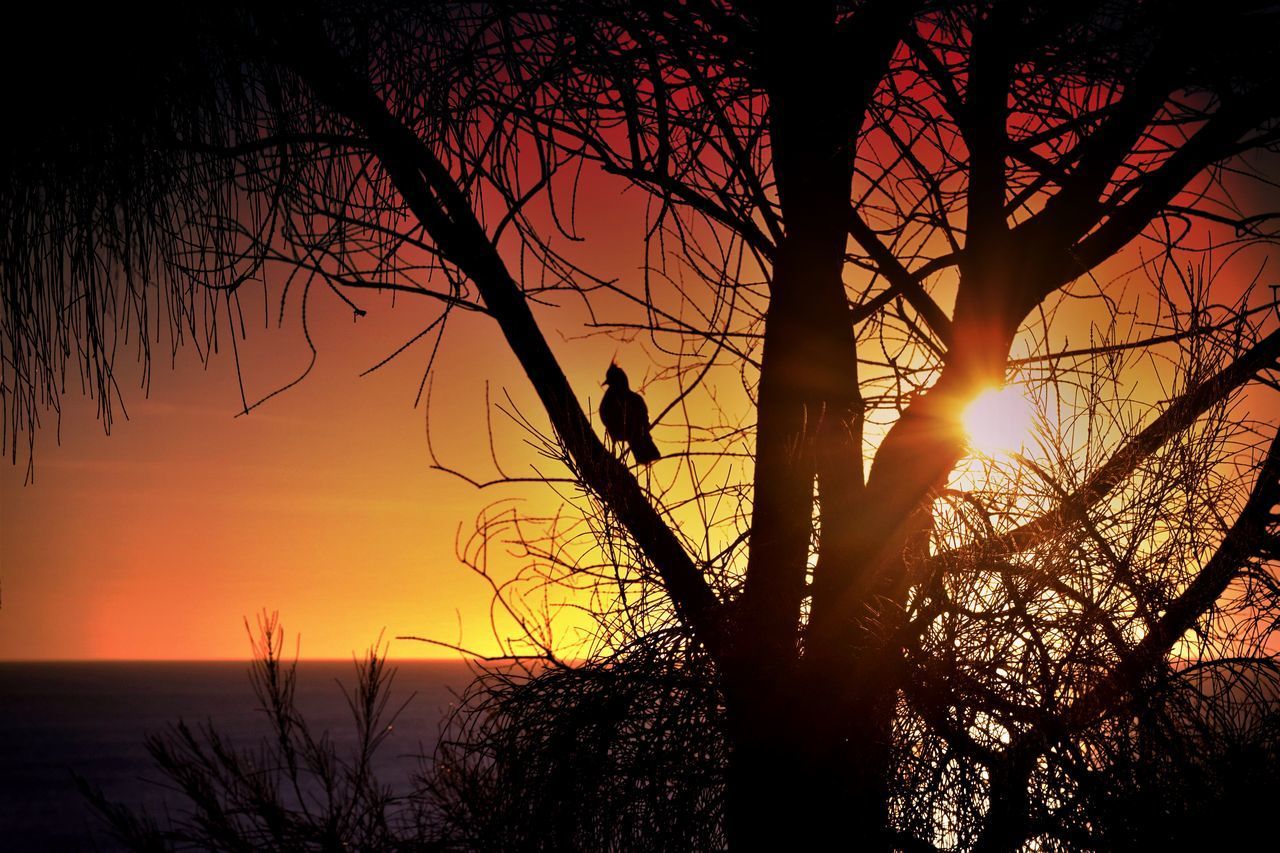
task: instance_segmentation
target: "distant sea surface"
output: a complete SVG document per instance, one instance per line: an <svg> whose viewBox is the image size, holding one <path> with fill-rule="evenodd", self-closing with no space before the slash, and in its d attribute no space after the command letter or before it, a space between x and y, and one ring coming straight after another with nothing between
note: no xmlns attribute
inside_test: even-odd
<svg viewBox="0 0 1280 853"><path fill-rule="evenodd" d="M161 731L180 719L192 724L210 721L236 744L252 748L267 731L267 723L249 683L247 662L0 662L0 852L120 850L82 799L72 777L75 772L103 790L111 800L134 806L144 805L156 814L182 807L182 800L159 784L163 779L145 750L145 735ZM389 706L392 710L413 696L378 753L377 770L380 782L407 793L421 756L432 754L440 722L459 691L471 681L471 671L461 662L409 661L398 663ZM353 662L304 661L298 664L297 704L315 733L328 729L342 753L353 742L351 713L339 684L353 686L356 674Z"/></svg>

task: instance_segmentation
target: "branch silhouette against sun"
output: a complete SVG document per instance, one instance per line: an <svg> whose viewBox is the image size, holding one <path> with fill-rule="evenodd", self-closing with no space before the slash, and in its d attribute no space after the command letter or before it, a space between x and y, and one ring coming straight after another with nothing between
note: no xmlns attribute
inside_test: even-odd
<svg viewBox="0 0 1280 853"><path fill-rule="evenodd" d="M326 4L182 13L163 55L113 72L137 86L127 108L6 140L2 383L6 447L16 462L75 371L109 423L119 398L113 359L132 346L145 364L157 342L236 352L249 297L306 320L310 301L334 297L359 317L386 294L433 307L422 332L387 355L428 349L423 389L455 313L482 314L525 373L541 411L503 407L539 455L530 475L505 463L495 479L436 464L477 484L544 481L564 497L565 514L536 520L498 504L458 546L461 560L492 584L495 612L546 665L479 683L428 787L446 808L437 830L478 843L612 848L667 838L675 846L793 846L846 837L872 849L1019 849L1025 845L1111 847L1173 831L1164 816L1236 783L1203 769L1227 736L1203 718L1263 720L1246 734L1276 747L1279 454L1274 422L1280 340L1275 289L1262 274L1275 260L1280 12L1265 2L1032 2L547 2ZM579 220L594 187L641 199L640 270L582 252L616 223ZM611 337L636 391L594 388L608 364L563 365L557 338ZM597 623L579 665L566 664L551 626L558 606L584 607ZM505 544L527 567L511 579L490 574L487 548ZM567 732L589 724L596 741L567 744ZM55 107L34 96L20 106L36 118ZM1209 794L1187 779L1226 779Z"/></svg>

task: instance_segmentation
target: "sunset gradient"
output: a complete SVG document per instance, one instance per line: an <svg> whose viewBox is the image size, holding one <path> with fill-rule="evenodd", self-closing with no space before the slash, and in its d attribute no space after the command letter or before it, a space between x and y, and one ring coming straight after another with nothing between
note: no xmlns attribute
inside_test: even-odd
<svg viewBox="0 0 1280 853"><path fill-rule="evenodd" d="M527 484L479 490L455 476L430 468L425 396L414 406L432 342L420 342L377 371L360 376L423 329L438 312L436 302L371 295L360 303L369 313L357 321L339 300L318 292L308 302L308 323L319 355L306 379L244 416L232 352L215 353L206 370L191 347L180 349L172 369L163 347L155 347L150 396L140 390L140 371L123 355L117 365L129 420L119 419L105 436L94 402L69 388L60 423L51 411L37 436L33 468L6 463L0 473L0 659L172 659L245 658L248 648L243 621L263 609L276 610L307 658L347 658L379 636L420 635L488 654L499 650L491 625L491 588L458 561L456 547L488 505L515 499L527 515L553 511L561 502L551 489ZM539 458L526 444L523 430L495 408L486 419L486 384L493 403L509 398L537 425L546 421L525 377L490 319L458 311L450 317L430 385L430 445L441 463L481 480L496 476L485 432L491 422L499 462L511 476L532 476ZM296 379L307 366L309 354L293 296L278 328L273 300L264 318L260 296L257 317L247 316L248 335L237 343L249 403ZM590 254L583 259L608 275L634 275L642 260L636 197L621 198L616 182L600 181L578 201ZM549 334L578 395L595 412L605 368L614 356L641 378L649 365L641 345L626 349L603 337L568 339ZM579 307L539 308L548 329L580 330ZM396 657L456 657L441 647L400 640L391 649ZM571 643L581 617L566 609L556 617L561 639ZM491 548L494 571L516 565ZM510 625L496 618L504 637Z"/></svg>

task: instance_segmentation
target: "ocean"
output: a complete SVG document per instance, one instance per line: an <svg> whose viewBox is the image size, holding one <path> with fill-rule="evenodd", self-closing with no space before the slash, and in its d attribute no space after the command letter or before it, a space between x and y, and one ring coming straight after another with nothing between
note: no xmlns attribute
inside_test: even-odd
<svg viewBox="0 0 1280 853"><path fill-rule="evenodd" d="M78 792L72 773L78 773L116 802L145 807L158 814L181 804L181 799L166 790L144 744L145 736L181 719L190 724L209 722L238 745L252 747L267 731L266 717L258 707L249 679L247 662L0 662L0 852L15 853L26 851L120 850ZM406 661L397 664L389 709L410 700L379 751L375 767L379 780L397 792L408 791L422 756L432 754L440 722L459 692L472 678L466 663L447 661ZM352 687L356 677L352 661L304 661L298 664L297 705L315 733L327 729L342 752L353 740L351 714L339 683Z"/></svg>

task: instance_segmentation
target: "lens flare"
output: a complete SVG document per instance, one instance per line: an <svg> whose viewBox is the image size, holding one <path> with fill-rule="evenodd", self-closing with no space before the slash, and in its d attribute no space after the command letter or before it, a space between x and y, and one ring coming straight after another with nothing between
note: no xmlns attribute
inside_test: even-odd
<svg viewBox="0 0 1280 853"><path fill-rule="evenodd" d="M962 422L971 448L979 453L994 457L1020 452L1030 437L1033 425L1033 407L1016 385L985 390L966 408L962 416Z"/></svg>

